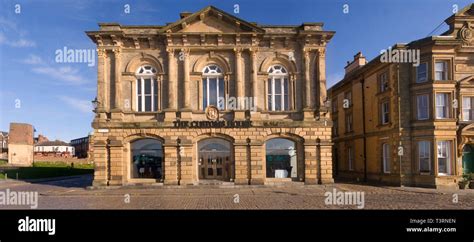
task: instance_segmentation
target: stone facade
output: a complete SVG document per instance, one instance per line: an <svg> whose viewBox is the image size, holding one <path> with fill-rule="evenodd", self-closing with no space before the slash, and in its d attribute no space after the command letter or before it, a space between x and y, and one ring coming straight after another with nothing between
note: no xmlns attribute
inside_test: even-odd
<svg viewBox="0 0 474 242"><path fill-rule="evenodd" d="M93 122L93 159L96 165L94 185L121 185L141 183L198 184L207 180L220 180L237 184L267 184L276 182L297 181L313 184L333 182L332 173L331 121L326 105L325 49L334 32L322 30L322 23L304 23L298 26L272 26L249 23L211 6L194 13L181 13L181 20L164 26L125 26L113 23L100 24L100 30L86 33L98 46L98 84L96 116ZM233 108L227 101L243 99L252 98L252 108ZM216 107L215 94L226 101L226 105ZM291 166L287 169L280 166L291 162ZM287 153L281 153L283 145L288 149Z"/></svg>
<svg viewBox="0 0 474 242"><path fill-rule="evenodd" d="M474 163L472 149L474 141L474 104L474 47L473 43L474 9L472 4L445 20L451 29L440 36L433 36L414 41L408 44L395 44L390 51L419 51L419 66L413 66L417 63L383 62L382 54L367 64L361 53L355 56L353 61L346 67L346 74L343 80L331 87L329 94L333 104L332 117L334 123L334 156L336 177L367 180L400 185L438 187L444 186L456 187L463 173L470 172L466 168ZM344 107L344 99L351 99L348 106Z"/></svg>

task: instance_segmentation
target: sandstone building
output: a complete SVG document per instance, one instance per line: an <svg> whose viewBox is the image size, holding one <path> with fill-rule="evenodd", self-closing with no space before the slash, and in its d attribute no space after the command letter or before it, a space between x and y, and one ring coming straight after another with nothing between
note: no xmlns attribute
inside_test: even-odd
<svg viewBox="0 0 474 242"><path fill-rule="evenodd" d="M286 182L303 182L307 184L332 183L332 162L331 123L326 98L325 49L335 32L323 30L323 23L304 23L297 26L277 25L264 25L245 21L216 8L210 6L194 13L182 13L176 22L160 26L126 26L114 23L102 23L98 31L90 31L86 33L98 46L98 89L96 103L96 116L93 121L94 135L93 157L96 165L94 185L121 185L143 183L186 184L198 184L208 182L231 182L237 184L264 184Z"/></svg>
<svg viewBox="0 0 474 242"><path fill-rule="evenodd" d="M347 65L344 79L330 88L329 93L332 104L331 116L334 122L333 138L335 145L333 150L335 173L337 177L369 180L400 185L438 187L443 186L455 186L463 174L474 173L474 5L470 5L447 19L449 30L440 36L433 36L403 44L396 44L390 49L393 58L397 52L408 56L419 51L419 62L405 62L401 59L388 61L382 54L368 63L362 54L358 53L352 62Z"/></svg>

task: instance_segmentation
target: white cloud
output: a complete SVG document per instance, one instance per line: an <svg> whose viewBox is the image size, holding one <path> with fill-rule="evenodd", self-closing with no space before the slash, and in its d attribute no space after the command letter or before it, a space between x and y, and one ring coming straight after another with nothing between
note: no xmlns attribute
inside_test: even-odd
<svg viewBox="0 0 474 242"><path fill-rule="evenodd" d="M33 47L37 45L34 41L24 38L24 36L28 33L24 30L20 30L15 22L8 20L3 17L0 17L0 44L4 44L9 46L12 47L22 48L23 47ZM9 33L10 36L14 35L19 37L18 39L14 39L6 36L6 33Z"/></svg>
<svg viewBox="0 0 474 242"><path fill-rule="evenodd" d="M20 39L16 40L7 42L8 45L14 47L32 47L36 46L36 43L33 41L25 39Z"/></svg>
<svg viewBox="0 0 474 242"><path fill-rule="evenodd" d="M91 113L93 109L91 101L87 100L84 100L66 96L58 96L58 98L73 108L79 111L86 113Z"/></svg>
<svg viewBox="0 0 474 242"><path fill-rule="evenodd" d="M57 80L73 85L78 85L86 83L88 81L78 74L79 70L75 68L73 68L69 66L56 68L48 66L43 66L39 67L36 67L31 70L36 73L41 74L47 75Z"/></svg>
<svg viewBox="0 0 474 242"><path fill-rule="evenodd" d="M27 59L22 60L22 63L34 65L41 64L43 63L43 60L39 56L32 54L30 54Z"/></svg>

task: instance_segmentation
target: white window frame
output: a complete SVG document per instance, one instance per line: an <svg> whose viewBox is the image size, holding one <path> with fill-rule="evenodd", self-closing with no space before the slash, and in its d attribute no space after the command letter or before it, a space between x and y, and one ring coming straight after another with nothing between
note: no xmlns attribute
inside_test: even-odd
<svg viewBox="0 0 474 242"><path fill-rule="evenodd" d="M136 75L136 103L135 107L137 112L154 112L158 111L159 107L159 102L158 98L159 86L158 79L156 75L156 69L149 65L145 65L138 68ZM145 94L145 83L146 79L150 81L150 94ZM151 97L151 105L150 110L146 110L146 106L145 101L146 97ZM141 101L141 105L139 107L139 100ZM155 110L155 101L157 108ZM140 94L139 91L139 86L140 88Z"/></svg>
<svg viewBox="0 0 474 242"><path fill-rule="evenodd" d="M391 172L390 161L390 144L388 143L383 143L382 146L382 153L383 171L385 173L389 173Z"/></svg>
<svg viewBox="0 0 474 242"><path fill-rule="evenodd" d="M417 142L418 156L418 169L420 173L431 173L431 142L426 140L422 140ZM428 171L423 170L423 172L421 169L422 165L422 160L424 160L427 159L428 165ZM424 152L421 151L425 148ZM427 156L424 155L427 154Z"/></svg>
<svg viewBox="0 0 474 242"><path fill-rule="evenodd" d="M462 120L465 121L474 121L474 96L463 96L462 99ZM465 101L468 100L467 102Z"/></svg>
<svg viewBox="0 0 474 242"><path fill-rule="evenodd" d="M437 142L437 153L438 171L438 175L442 175L444 176L453 174L452 173L452 141L450 140L440 140L438 141ZM440 158L446 160L446 172L440 172L439 169ZM446 149L445 154L447 155L443 155L442 149Z"/></svg>
<svg viewBox="0 0 474 242"><path fill-rule="evenodd" d="M444 81L448 80L449 71L448 62L447 60L437 60L439 61L435 61L435 81ZM442 62L442 70L438 69L438 64L441 64ZM438 73L439 73L442 75L440 80L438 77Z"/></svg>
<svg viewBox="0 0 474 242"><path fill-rule="evenodd" d="M417 120L428 120L430 115L429 114L429 94L421 94L416 96L416 100L417 116ZM427 116L423 116L424 113ZM425 111L425 113L421 112L424 111Z"/></svg>
<svg viewBox="0 0 474 242"><path fill-rule="evenodd" d="M269 74L267 88L267 109L270 111L288 111L290 108L290 103L289 88L290 90L288 75L286 68L280 65L274 65L269 68L268 71ZM276 88L275 82L276 78L280 80L280 87L281 93L277 94L275 92ZM279 110L276 109L276 105L275 98L277 95L281 97L280 104L281 109ZM287 89L285 93L285 83L287 87ZM271 108L269 102L271 99ZM269 83L269 88L268 86Z"/></svg>
<svg viewBox="0 0 474 242"><path fill-rule="evenodd" d="M436 103L436 119L449 119L450 117L450 109L449 111L450 105L450 94L448 93L436 93L435 99ZM442 104L438 98L438 96L442 95L444 97L443 102ZM446 115L441 115L440 110L442 110L443 114L445 114Z"/></svg>
<svg viewBox="0 0 474 242"><path fill-rule="evenodd" d="M224 110L227 109L227 102L225 101L226 97L224 77L222 70L219 65L211 64L203 68L202 75L202 83L203 91L205 87L206 89L206 94L205 98L203 95L203 98L202 103L204 111L209 105L213 105L214 104L210 104L210 91L211 79L215 79L216 85L216 95L217 105L216 105L220 110ZM222 108L219 107L219 94L222 90L224 94L223 96L224 100L224 107ZM224 86L222 87L220 86L221 80ZM206 80L206 85L204 88L204 80Z"/></svg>
<svg viewBox="0 0 474 242"><path fill-rule="evenodd" d="M424 63L419 63L421 64L417 67L416 68L416 83L422 83L427 82L428 78L428 65L425 61ZM425 71L423 72L420 71L420 67L423 66L425 67ZM423 80L421 77L420 79L420 74L422 74Z"/></svg>
<svg viewBox="0 0 474 242"><path fill-rule="evenodd" d="M390 121L390 114L389 105L389 101L385 101L381 103L381 124L388 124Z"/></svg>

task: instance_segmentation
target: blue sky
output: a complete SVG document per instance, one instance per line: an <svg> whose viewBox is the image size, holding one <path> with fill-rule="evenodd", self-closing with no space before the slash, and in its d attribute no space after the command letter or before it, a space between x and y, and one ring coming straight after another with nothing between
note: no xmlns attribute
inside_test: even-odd
<svg viewBox="0 0 474 242"><path fill-rule="evenodd" d="M66 47L70 49L95 49L94 45L83 31L98 29L97 22L117 22L123 24L138 24L161 25L178 20L180 11L196 11L208 5L213 5L242 19L263 24L300 24L304 22L324 22L324 29L336 31L336 35L329 44L327 52L327 69L328 87L343 78L344 68L347 61L352 59L354 54L361 50L369 60L394 43L404 43L427 36L448 17L452 14L455 3L460 9L469 4L469 1L430 0L400 0L396 1L364 0L343 1L331 0L316 1L242 0L215 0L211 1L197 0L127 1L84 1L78 0L52 1L10 1L0 0L0 130L8 132L9 122L24 122L33 124L38 134L43 134L52 139L60 139L65 141L84 136L92 130L90 126L93 115L90 101L96 96L96 66L90 67L85 63L55 63L55 51ZM130 14L124 14L124 4L130 4ZM349 13L343 13L344 4L349 4ZM446 28L445 23L435 34L441 34ZM233 13L235 4L239 5L239 14Z"/></svg>

